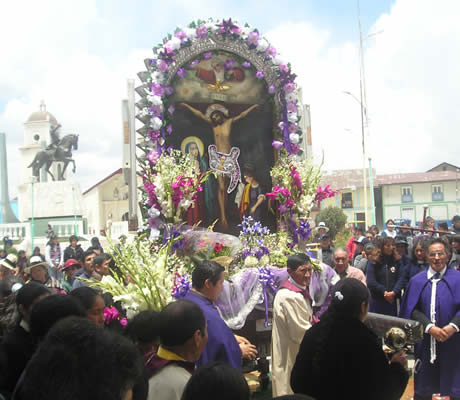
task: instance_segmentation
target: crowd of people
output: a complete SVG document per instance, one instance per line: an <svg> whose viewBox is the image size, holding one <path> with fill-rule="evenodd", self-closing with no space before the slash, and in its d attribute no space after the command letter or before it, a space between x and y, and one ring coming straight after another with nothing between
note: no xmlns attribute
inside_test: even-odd
<svg viewBox="0 0 460 400"><path fill-rule="evenodd" d="M43 257L37 249L29 259L9 253L0 263L0 399L140 399L145 400L250 399L250 391L242 370L243 360L255 360L258 356L257 347L246 338L234 334L222 318L216 301L223 289L226 269L214 261L203 261L196 264L191 277L192 287L184 297L169 304L161 312L142 311L127 322L121 306L109 295L90 287L91 282L117 271L111 256L95 241L84 251L78 243L78 237L71 236L67 247L62 250L58 239L51 236ZM404 244L400 232L392 233L390 220L386 233L356 231L345 248L333 248L326 224L320 224L317 231L323 260L319 271L308 255L300 253L289 256L287 263L288 278L278 289L273 302L271 363L273 399L399 399L403 393L409 378L405 353L401 350L388 359L378 338L363 323L369 311L419 320L426 333L415 349L415 399L425 400L437 392L460 400L460 273L458 269L459 233L447 237L432 235L406 236ZM328 287L324 296L318 288Z"/></svg>

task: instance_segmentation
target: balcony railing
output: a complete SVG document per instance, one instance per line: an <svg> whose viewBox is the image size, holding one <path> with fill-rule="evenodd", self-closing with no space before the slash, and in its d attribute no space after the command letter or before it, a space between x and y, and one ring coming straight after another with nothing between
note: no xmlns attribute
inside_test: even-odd
<svg viewBox="0 0 460 400"><path fill-rule="evenodd" d="M27 223L22 223L0 224L0 239L8 235L12 240L16 240L21 238L30 237L30 225L27 221Z"/></svg>
<svg viewBox="0 0 460 400"><path fill-rule="evenodd" d="M342 200L341 205L342 203L342 208L353 208L353 201L351 200Z"/></svg>
<svg viewBox="0 0 460 400"><path fill-rule="evenodd" d="M413 201L413 195L411 194L403 194L402 197L402 203L412 203Z"/></svg>
<svg viewBox="0 0 460 400"><path fill-rule="evenodd" d="M444 193L442 192L433 192L432 195L432 199L433 203L435 200L436 202L440 201L444 201Z"/></svg>

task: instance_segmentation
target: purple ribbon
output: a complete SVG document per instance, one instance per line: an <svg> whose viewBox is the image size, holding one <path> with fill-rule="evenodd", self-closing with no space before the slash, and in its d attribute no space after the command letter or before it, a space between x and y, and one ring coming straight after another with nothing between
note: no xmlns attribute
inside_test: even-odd
<svg viewBox="0 0 460 400"><path fill-rule="evenodd" d="M265 328L269 327L268 326L268 300L267 289L271 289L274 295L277 291L275 284L275 278L273 272L269 268L265 267L258 267L258 273L259 271L258 280L262 284L263 288L264 303L265 311Z"/></svg>
<svg viewBox="0 0 460 400"><path fill-rule="evenodd" d="M191 289L191 285L188 274L184 274L182 277L180 274L176 273L176 277L175 284L173 290L172 296L176 299L178 299L184 297Z"/></svg>

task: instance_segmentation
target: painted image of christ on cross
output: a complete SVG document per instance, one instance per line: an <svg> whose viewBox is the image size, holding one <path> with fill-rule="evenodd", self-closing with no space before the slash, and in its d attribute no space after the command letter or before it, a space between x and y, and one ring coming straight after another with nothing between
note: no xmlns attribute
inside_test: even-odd
<svg viewBox="0 0 460 400"><path fill-rule="evenodd" d="M205 115L199 110L185 103L179 103L190 111L196 116L210 124L213 132L214 139L214 143L219 153L228 154L230 153L232 147L230 138L232 130L233 123L247 116L250 112L260 106L257 103L249 107L238 115L234 117L229 117L228 109L221 104L211 104L207 109ZM219 221L222 228L225 229L228 227L228 223L225 210L227 199L226 187L229 179L224 175L218 174L217 178L218 186L218 191L217 195L219 208Z"/></svg>

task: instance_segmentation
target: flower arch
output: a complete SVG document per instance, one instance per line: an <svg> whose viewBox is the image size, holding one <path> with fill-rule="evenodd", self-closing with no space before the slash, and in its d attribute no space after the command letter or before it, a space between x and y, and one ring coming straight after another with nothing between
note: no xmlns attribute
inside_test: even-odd
<svg viewBox="0 0 460 400"><path fill-rule="evenodd" d="M178 28L153 49L154 57L145 60L146 70L138 74L143 84L135 90L141 98L136 105L139 110L137 117L144 125L137 132L144 138L138 146L145 152L138 160L142 171L145 192L152 186L147 171L158 161L158 157L166 150L166 138L174 133L172 121L175 108L171 100L174 90L172 85L175 79L183 79L188 71L202 60L212 57L213 53L223 51L232 54L242 67L253 74L257 80L265 82L267 92L271 97L275 122L273 130L273 140L272 144L276 151L283 149L289 154L299 154L301 150L302 131L299 125L300 116L295 83L296 75L292 73L290 64L283 61L278 52L258 31L247 24L243 25L231 20L214 20L210 19L193 22L183 29Z"/></svg>

